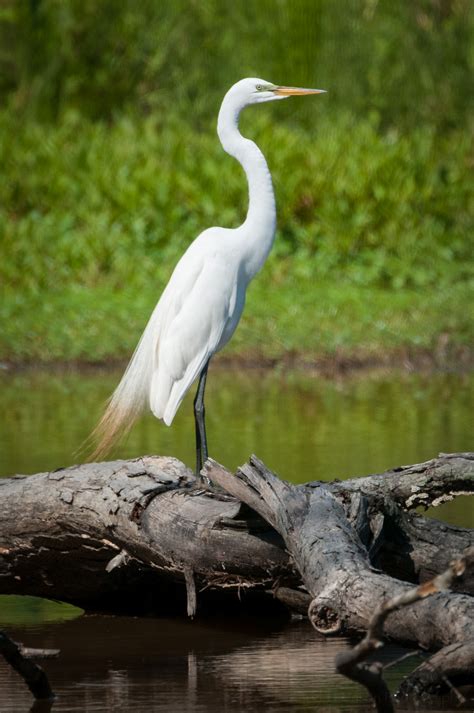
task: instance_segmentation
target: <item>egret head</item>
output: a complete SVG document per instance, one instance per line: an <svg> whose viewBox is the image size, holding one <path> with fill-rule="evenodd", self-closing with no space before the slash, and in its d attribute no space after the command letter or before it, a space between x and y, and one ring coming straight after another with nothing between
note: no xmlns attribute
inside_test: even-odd
<svg viewBox="0 0 474 713"><path fill-rule="evenodd" d="M298 95L305 95L325 93L325 90L294 87L276 85L263 79L255 78L245 78L233 85L228 92L227 95L241 105L242 107L247 105L283 99Z"/></svg>

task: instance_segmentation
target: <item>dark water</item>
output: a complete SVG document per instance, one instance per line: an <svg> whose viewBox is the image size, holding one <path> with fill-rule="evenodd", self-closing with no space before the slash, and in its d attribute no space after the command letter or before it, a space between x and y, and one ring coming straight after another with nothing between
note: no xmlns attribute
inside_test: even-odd
<svg viewBox="0 0 474 713"><path fill-rule="evenodd" d="M14 638L30 646L61 648L60 659L43 662L58 696L52 711L192 711L292 711L368 711L367 699L362 691L333 673L334 654L348 644L343 640L319 641L306 623L284 625L251 620L186 621L79 616L80 612L60 604L25 598L0 597L0 622ZM325 380L304 372L239 372L216 369L210 374L207 404L211 454L232 469L254 452L282 476L295 482L379 472L392 466L426 460L441 451L473 450L474 376L454 374L375 374ZM112 389L119 375L102 372L74 373L0 373L0 475L56 468L76 462L72 454L92 427L100 405ZM193 465L193 429L188 398L170 430L150 418L143 418L117 455L126 457L146 453L173 454ZM0 712L30 711L31 696L14 673L0 663ZM435 516L465 526L474 526L472 503L466 498L438 509ZM410 659L388 671L393 687L415 662ZM386 648L383 656L394 657L398 652Z"/></svg>
<svg viewBox="0 0 474 713"><path fill-rule="evenodd" d="M92 713L105 711L168 712L210 713L246 711L250 712L317 711L321 713L365 713L371 708L363 690L334 673L334 656L349 645L345 639L319 640L310 626L303 622L277 626L254 620L215 620L211 622L84 616L75 619L23 626L8 602L0 614L0 627L8 619L10 635L32 646L61 649L60 658L42 662L57 696L52 710L57 713L71 711ZM4 713L26 712L31 709L31 697L14 672L0 663L0 710ZM394 691L402 676L420 661L417 657L402 662L386 672L386 680ZM403 650L386 647L378 656L385 664L404 655ZM449 711L460 710L447 700L430 709L418 708L418 712L440 710ZM71 614L56 604L53 612L58 617Z"/></svg>

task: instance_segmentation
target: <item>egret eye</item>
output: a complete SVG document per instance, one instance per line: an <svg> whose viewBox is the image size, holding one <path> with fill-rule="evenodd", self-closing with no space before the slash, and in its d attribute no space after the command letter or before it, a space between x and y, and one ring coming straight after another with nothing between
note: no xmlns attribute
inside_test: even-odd
<svg viewBox="0 0 474 713"><path fill-rule="evenodd" d="M261 84L257 84L256 86L256 90L259 91L263 91L265 90L265 86Z"/></svg>

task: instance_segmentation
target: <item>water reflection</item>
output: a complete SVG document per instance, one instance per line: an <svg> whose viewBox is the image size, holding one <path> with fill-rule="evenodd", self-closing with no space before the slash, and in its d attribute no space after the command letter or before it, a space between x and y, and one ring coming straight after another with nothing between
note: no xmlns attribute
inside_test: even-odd
<svg viewBox="0 0 474 713"><path fill-rule="evenodd" d="M45 661L43 665L58 696L53 708L54 712L79 711L90 713L98 711L189 711L195 713L203 711L348 711L367 711L367 696L356 686L335 675L333 662L336 653L348 645L345 640L320 640L308 624L292 624L281 630L266 631L257 621L219 621L211 624L164 620L147 620L107 617L83 617L71 622L11 632L13 636L30 644L62 649L59 659ZM31 700L28 692L19 682L17 676L4 665L0 665L0 710L13 712L30 710ZM396 656L397 651L388 649L383 653L386 659ZM399 681L405 665L392 675Z"/></svg>
<svg viewBox="0 0 474 713"><path fill-rule="evenodd" d="M233 469L254 452L283 477L296 482L378 472L397 465L425 460L441 451L450 452L472 449L474 401L474 374L438 374L376 373L329 379L298 371L239 371L214 368L208 387L207 402L208 430L212 456ZM89 433L104 402L119 379L121 372L91 371L62 373L30 372L0 375L0 475L52 469L78 461L74 453ZM127 442L118 448L118 457L130 457L145 453L172 454L192 465L194 461L194 433L191 411L192 394L187 396L170 430L148 415L137 424ZM437 510L437 516L467 526L474 526L471 504L458 501Z"/></svg>

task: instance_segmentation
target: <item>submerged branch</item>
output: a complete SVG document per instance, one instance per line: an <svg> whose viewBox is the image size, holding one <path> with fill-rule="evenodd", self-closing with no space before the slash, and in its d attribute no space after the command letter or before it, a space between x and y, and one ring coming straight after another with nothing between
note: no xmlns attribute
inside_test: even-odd
<svg viewBox="0 0 474 713"><path fill-rule="evenodd" d="M3 656L8 664L21 676L36 700L52 700L55 696L52 690L47 676L43 669L31 660L32 650L29 651L29 656L25 655L23 647L14 642L4 631L0 631L0 652Z"/></svg>
<svg viewBox="0 0 474 713"><path fill-rule="evenodd" d="M383 679L383 668L381 663L375 662L369 665L362 663L376 650L383 646L384 635L383 630L386 619L393 612L410 605L433 594L450 588L454 579L463 575L467 567L471 567L474 563L474 546L465 551L464 555L452 561L450 565L442 574L438 575L430 581L391 598L381 603L374 613L369 623L366 635L359 644L350 650L339 653L336 659L336 668L339 673L365 686L373 698L377 709L381 713L393 713L394 709L389 691Z"/></svg>

